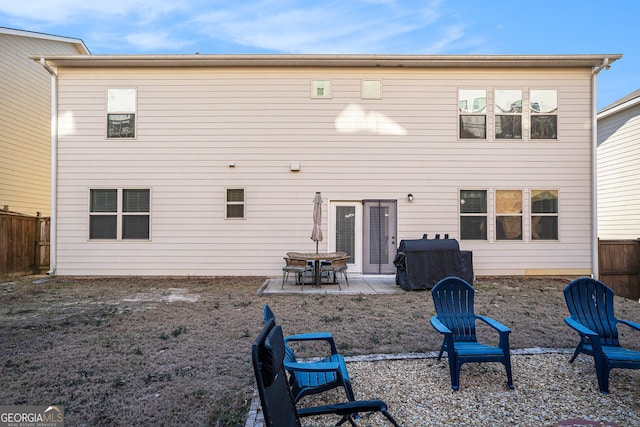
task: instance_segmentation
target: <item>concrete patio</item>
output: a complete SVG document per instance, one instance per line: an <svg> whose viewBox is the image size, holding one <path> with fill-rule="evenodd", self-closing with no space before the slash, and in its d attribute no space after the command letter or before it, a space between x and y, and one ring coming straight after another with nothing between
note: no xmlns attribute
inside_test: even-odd
<svg viewBox="0 0 640 427"><path fill-rule="evenodd" d="M258 294L300 294L304 293L313 294L342 294L346 295L369 294L390 294L406 292L395 284L395 275L370 275L348 274L349 284L348 286L340 274L339 278L340 287L336 284L330 283L324 278L320 287L316 287L307 280L303 286L296 284L294 277L289 277L283 286L282 281L282 277L267 279L258 291Z"/></svg>

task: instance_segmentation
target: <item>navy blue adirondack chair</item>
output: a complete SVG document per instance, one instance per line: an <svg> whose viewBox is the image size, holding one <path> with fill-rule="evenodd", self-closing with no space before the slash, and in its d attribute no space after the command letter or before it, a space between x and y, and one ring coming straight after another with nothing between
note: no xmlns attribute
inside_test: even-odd
<svg viewBox="0 0 640 427"><path fill-rule="evenodd" d="M640 352L623 348L620 344L617 323L624 324L640 332L640 324L616 318L614 312L614 291L601 282L591 278L579 278L569 283L564 289L564 294L570 316L565 318L565 323L580 334L580 341L570 361L571 364L581 352L593 357L594 361L599 388L602 393L609 393L609 373L612 368L640 369Z"/></svg>
<svg viewBox="0 0 640 427"><path fill-rule="evenodd" d="M460 371L463 364L469 362L498 362L503 364L506 370L508 387L513 389L509 342L510 329L492 318L474 314L474 288L465 281L457 277L448 277L439 281L431 290L434 303L437 314L430 319L431 324L444 338L438 358L440 360L444 351L448 354L451 382L452 388L458 391L460 382ZM476 334L476 320L484 322L499 333L499 343L498 347L488 345L478 342Z"/></svg>
<svg viewBox="0 0 640 427"><path fill-rule="evenodd" d="M380 400L367 400L343 402L334 404L296 409L294 397L287 382L284 364L286 349L281 327L275 323L275 319L270 318L266 323L252 346L252 361L266 427L301 427L300 417L337 414L341 418L336 425L341 425L348 421L353 426L357 426L354 420L355 413L380 412L395 426L400 427L388 411L386 403ZM309 369L324 370L329 370L337 368L337 362L331 365L326 363L316 367L309 365Z"/></svg>
<svg viewBox="0 0 640 427"><path fill-rule="evenodd" d="M314 332L288 336L284 339L285 347L284 363L285 369L289 372L290 384L294 398L295 404L304 396L323 392L334 388L343 387L349 402L355 399L345 361L342 355L338 353L334 338L329 332ZM330 354L317 362L311 363L298 361L294 351L288 343L305 341L324 341L329 345ZM265 324L271 319L275 319L274 313L266 303L264 309L264 320ZM333 369L326 369L330 365Z"/></svg>

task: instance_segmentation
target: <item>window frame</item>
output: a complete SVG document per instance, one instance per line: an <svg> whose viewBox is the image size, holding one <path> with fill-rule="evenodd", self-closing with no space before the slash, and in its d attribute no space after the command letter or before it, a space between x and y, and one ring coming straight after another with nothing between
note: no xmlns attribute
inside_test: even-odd
<svg viewBox="0 0 640 427"><path fill-rule="evenodd" d="M488 241L489 231L488 233L489 207L489 191L486 189L467 189L460 188L458 191L458 214L459 218L458 222L459 226L459 232L460 240L473 241ZM484 212L464 212L462 207L465 203L463 197L463 192L484 192ZM463 222L463 218L484 218L484 231L480 230L484 237L476 238L469 238L463 237L464 232Z"/></svg>
<svg viewBox="0 0 640 427"><path fill-rule="evenodd" d="M106 134L105 138L108 140L134 140L138 138L137 125L138 91L138 87L118 88L107 88L106 101ZM112 116L128 116L127 120L123 117L121 121L128 120L133 121L132 128L132 134L123 136L113 136L111 130ZM116 91L121 92L120 96L124 97L133 95L133 100L122 99L118 97Z"/></svg>
<svg viewBox="0 0 640 427"><path fill-rule="evenodd" d="M315 99L332 99L332 79L312 79L310 83L310 98ZM318 95L319 83L322 83L327 85L322 89L326 89L326 93Z"/></svg>
<svg viewBox="0 0 640 427"><path fill-rule="evenodd" d="M247 195L246 188L242 187L227 187L224 194L225 204L224 215L226 220L241 220L246 219L246 203ZM234 206L242 206L242 216L229 216L229 208ZM229 200L229 191L242 191L242 201Z"/></svg>
<svg viewBox="0 0 640 427"><path fill-rule="evenodd" d="M473 141L478 140L487 141L489 115L487 111L488 107L490 104L488 96L490 92L487 88L467 88L459 87L457 91L458 140ZM466 117L471 117L475 118L480 117L484 118L484 124L483 135L478 137L468 136L463 136L463 130L465 129L463 121ZM470 92L484 92L484 101L485 99L484 109L479 111L474 111L473 105L477 99L483 99L480 97L473 98L472 107L469 107L468 103L462 106L462 102L471 100L472 98L466 99L462 99L463 91Z"/></svg>
<svg viewBox="0 0 640 427"><path fill-rule="evenodd" d="M521 189L494 189L494 210L493 214L495 227L494 234L495 241L500 242L513 242L524 241L524 191ZM499 197L499 193L507 193L510 192L519 192L520 212L501 212L499 206L500 201L504 200ZM499 232L502 228L498 218L518 218L520 223L519 237L511 238L503 237L499 236Z"/></svg>
<svg viewBox="0 0 640 427"><path fill-rule="evenodd" d="M146 242L151 241L152 223L151 217L152 201L152 192L150 188L138 187L95 187L88 189L88 204L87 239L90 241L125 241L129 242L142 241ZM92 237L92 217L104 217L106 216L115 217L115 237L100 238ZM125 218L134 216L141 217L147 217L147 238L137 238L124 237ZM116 206L115 211L93 211L92 204L93 197L92 196L94 191L115 191L116 197ZM128 191L147 191L147 197L148 211L125 211L124 195Z"/></svg>
<svg viewBox="0 0 640 427"><path fill-rule="evenodd" d="M529 88L529 98L527 103L529 118L529 126L528 133L529 141L559 141L559 124L558 120L559 116L559 93L558 89L538 88ZM555 92L555 108L550 112L535 112L533 105L535 100L533 94L535 91ZM547 138L534 137L533 133L534 131L534 118L548 117L552 117L555 122L555 137L545 137Z"/></svg>
<svg viewBox="0 0 640 427"><path fill-rule="evenodd" d="M529 209L530 231L530 242L549 242L560 241L560 193L559 189L548 189L550 188L540 189L535 188L530 190L529 197L530 208ZM540 218L555 218L555 238L534 238L534 218ZM533 199L536 192L555 192L555 212L534 212L534 203Z"/></svg>
<svg viewBox="0 0 640 427"><path fill-rule="evenodd" d="M523 114L522 107L524 104L524 91L521 89L493 88L493 133L494 141L519 141L523 139ZM498 128L498 117L520 118L519 127L519 136L508 137L498 136L497 130ZM499 93L510 92L515 92L519 92L520 100L520 111L513 112L511 111L497 111L500 107L498 104ZM512 103L512 109L514 103Z"/></svg>

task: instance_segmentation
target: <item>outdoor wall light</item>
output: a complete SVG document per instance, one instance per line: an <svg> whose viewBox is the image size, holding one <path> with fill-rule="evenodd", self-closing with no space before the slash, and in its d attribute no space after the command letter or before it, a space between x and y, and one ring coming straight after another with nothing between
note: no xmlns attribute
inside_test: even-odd
<svg viewBox="0 0 640 427"><path fill-rule="evenodd" d="M408 201L411 202L413 201L414 197L412 193L409 193L407 196Z"/></svg>

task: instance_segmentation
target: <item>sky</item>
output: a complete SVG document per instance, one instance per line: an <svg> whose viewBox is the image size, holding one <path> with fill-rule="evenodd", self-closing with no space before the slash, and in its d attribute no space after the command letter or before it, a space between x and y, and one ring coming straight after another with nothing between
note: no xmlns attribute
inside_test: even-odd
<svg viewBox="0 0 640 427"><path fill-rule="evenodd" d="M640 40L638 18L640 14L640 0L484 0L264 0L254 1L232 0L0 0L0 27L31 31L81 39L93 54L331 54L435 54L439 55L522 54L623 54L622 58L598 75L598 110L640 88Z"/></svg>

